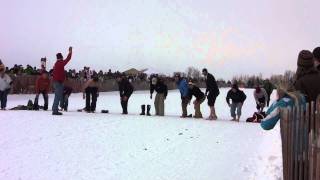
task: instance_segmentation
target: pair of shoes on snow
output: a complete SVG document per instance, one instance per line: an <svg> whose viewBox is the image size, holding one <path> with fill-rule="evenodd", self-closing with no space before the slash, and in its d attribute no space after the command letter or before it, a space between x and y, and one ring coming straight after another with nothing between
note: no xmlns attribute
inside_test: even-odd
<svg viewBox="0 0 320 180"><path fill-rule="evenodd" d="M236 118L232 118L234 119L231 119L231 121L240 122L240 119Z"/></svg>
<svg viewBox="0 0 320 180"><path fill-rule="evenodd" d="M140 115L144 115L151 116L150 112L151 108L151 105L146 105L148 106L144 105L141 105L141 111ZM147 110L146 108L147 106Z"/></svg>
<svg viewBox="0 0 320 180"><path fill-rule="evenodd" d="M213 120L217 120L218 119L217 116L210 116L205 120L211 120L209 121Z"/></svg>

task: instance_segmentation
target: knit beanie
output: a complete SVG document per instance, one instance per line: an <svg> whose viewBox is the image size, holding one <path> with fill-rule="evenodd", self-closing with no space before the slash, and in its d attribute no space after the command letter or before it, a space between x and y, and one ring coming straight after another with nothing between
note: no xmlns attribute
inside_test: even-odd
<svg viewBox="0 0 320 180"><path fill-rule="evenodd" d="M298 62L297 63L298 67L300 67L309 68L314 66L313 54L310 51L306 50L302 50L299 54L298 58Z"/></svg>
<svg viewBox="0 0 320 180"><path fill-rule="evenodd" d="M318 47L313 50L313 54L314 58L318 61L320 61L320 47Z"/></svg>

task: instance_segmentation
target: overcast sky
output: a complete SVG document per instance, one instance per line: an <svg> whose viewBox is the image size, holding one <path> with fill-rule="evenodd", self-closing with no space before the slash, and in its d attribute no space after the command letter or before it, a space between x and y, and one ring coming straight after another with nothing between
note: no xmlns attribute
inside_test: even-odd
<svg viewBox="0 0 320 180"><path fill-rule="evenodd" d="M298 52L302 49L312 49L320 44L320 25L319 21L320 13L320 0L314 0L181 0L49 0L0 0L0 57L8 67L17 64L40 66L40 58L46 56L49 61L48 65L50 69L55 61L55 54L60 51L66 56L68 46L74 46L74 56L67 68L74 68L79 69L85 66L89 66L97 70L102 69L125 70L131 67L139 69L152 68L165 73L176 71L184 71L189 65L200 69L206 66L215 76L227 79L239 74L256 74L261 73L265 76L269 76L274 73L283 73L286 69L295 70Z"/></svg>

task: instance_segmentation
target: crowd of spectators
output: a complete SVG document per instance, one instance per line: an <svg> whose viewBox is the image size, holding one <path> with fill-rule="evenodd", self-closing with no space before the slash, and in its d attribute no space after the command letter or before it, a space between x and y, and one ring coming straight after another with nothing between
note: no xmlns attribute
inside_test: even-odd
<svg viewBox="0 0 320 180"><path fill-rule="evenodd" d="M90 67L84 67L83 69L78 71L75 69L69 69L66 73L67 77L73 79L82 81L87 79L91 77L92 76L98 76L99 80L101 81L113 79L117 79L115 78L122 75L126 75L129 80L134 81L140 81L147 80L147 74L142 73L135 75L131 75L129 74L127 75L121 72L117 71L113 71L110 69L107 71L101 71L103 70L98 71L90 69ZM12 75L16 77L23 75L40 75L43 70L39 68L33 67L29 65L28 64L25 68L23 65L19 65L15 64L12 68L6 67L6 73L10 75ZM53 69L49 69L51 70L48 70L49 74L52 74Z"/></svg>

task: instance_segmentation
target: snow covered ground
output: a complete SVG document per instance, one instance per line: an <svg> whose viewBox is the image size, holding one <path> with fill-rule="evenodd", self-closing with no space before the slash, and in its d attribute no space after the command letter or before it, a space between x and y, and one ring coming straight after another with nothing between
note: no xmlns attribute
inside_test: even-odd
<svg viewBox="0 0 320 180"><path fill-rule="evenodd" d="M155 180L159 179L178 180L278 180L282 178L281 141L279 131L279 124L273 131L263 131L258 124L240 123L230 122L229 109L226 104L225 99L227 89L222 89L217 101L217 113L219 117L219 121L211 121L179 118L181 111L178 91L170 91L166 101L166 117L155 117L139 116L141 103L152 104L147 91L135 92L130 100L128 116L120 115L121 110L118 92L101 93L98 101L97 110L106 109L110 110L110 114L90 114L75 112L84 105L81 94L73 94L70 98L70 111L60 117L52 116L51 112L17 111L0 111L0 180L11 180L117 180L136 179ZM248 97L243 110L243 121L254 113L255 107L252 90L245 90ZM21 104L26 104L28 99L33 99L35 95L14 95L9 97L8 108ZM205 102L202 106L203 114L208 117L208 108ZM193 107L189 105L189 111L193 113ZM50 105L53 99L50 95Z"/></svg>

